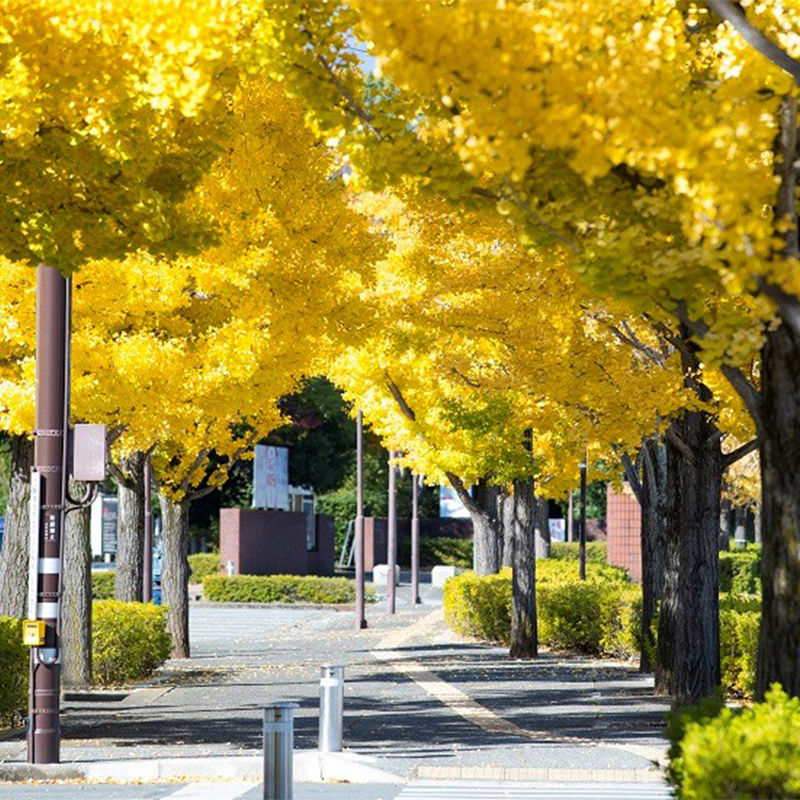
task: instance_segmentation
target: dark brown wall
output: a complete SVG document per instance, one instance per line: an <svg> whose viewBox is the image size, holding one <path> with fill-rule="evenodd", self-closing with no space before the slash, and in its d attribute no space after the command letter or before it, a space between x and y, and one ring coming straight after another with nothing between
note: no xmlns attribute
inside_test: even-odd
<svg viewBox="0 0 800 800"><path fill-rule="evenodd" d="M329 517L317 517L318 551L306 551L306 519L304 513L256 509L221 509L220 520L220 554L224 570L229 560L233 561L235 574L265 575L276 574L288 574L301 575L309 574L332 575L334 570L333 543L333 524Z"/></svg>

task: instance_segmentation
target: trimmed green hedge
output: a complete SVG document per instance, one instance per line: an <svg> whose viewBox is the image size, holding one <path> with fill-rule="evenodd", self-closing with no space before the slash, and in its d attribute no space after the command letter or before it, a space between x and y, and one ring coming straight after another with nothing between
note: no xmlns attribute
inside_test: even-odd
<svg viewBox="0 0 800 800"><path fill-rule="evenodd" d="M726 693L744 697L752 697L754 691L760 620L760 598L723 595L720 598L720 640L722 683Z"/></svg>
<svg viewBox="0 0 800 800"><path fill-rule="evenodd" d="M93 678L96 683L104 685L126 684L147 677L170 656L171 638L166 626L167 607L141 603L104 600L93 603L92 637L93 657Z"/></svg>
<svg viewBox="0 0 800 800"><path fill-rule="evenodd" d="M800 798L800 699L788 697L776 683L765 697L765 701L743 709L726 709L718 698L713 698L672 718L668 730L671 742L668 776L679 798L702 798L710 800L748 798Z"/></svg>
<svg viewBox="0 0 800 800"><path fill-rule="evenodd" d="M575 542L552 542L550 548L550 557L559 560L579 560L579 543ZM586 556L587 562L598 563L607 563L607 542L603 541L586 542Z"/></svg>
<svg viewBox="0 0 800 800"><path fill-rule="evenodd" d="M719 579L721 592L732 592L738 594L755 594L761 592L760 573L760 563L761 557L760 548L729 551L720 551L719 556Z"/></svg>
<svg viewBox="0 0 800 800"><path fill-rule="evenodd" d="M575 561L537 561L537 605L539 641L550 648L590 654L629 658L640 654L641 588L626 582L624 570L593 562L587 565L587 582L580 581ZM449 627L461 635L492 643L509 645L511 630L511 571L505 569L496 575L480 577L469 571L448 580L444 588L445 619ZM751 697L754 686L760 612L760 598L722 595L720 599L720 626L722 682L727 694Z"/></svg>
<svg viewBox="0 0 800 800"><path fill-rule="evenodd" d="M471 539L461 539L450 537L420 537L420 566L424 568L439 565L455 566L467 569L473 566L473 545ZM399 563L405 567L411 564L411 544L409 538L405 537L399 542L398 555Z"/></svg>
<svg viewBox="0 0 800 800"><path fill-rule="evenodd" d="M537 561L537 611L540 643L549 647L591 654L600 654L625 658L635 656L639 651L638 633L641 601L640 589L628 583L624 570L597 563L587 564L587 582L579 581L576 561ZM505 569L496 575L479 577L469 572L448 580L444 588L444 608L447 625L460 634L486 641L509 645L511 630L511 571Z"/></svg>
<svg viewBox="0 0 800 800"><path fill-rule="evenodd" d="M22 643L21 620L7 617L0 617L0 727L11 726L18 722L25 713L28 703L29 648Z"/></svg>
<svg viewBox="0 0 800 800"><path fill-rule="evenodd" d="M204 596L206 600L217 602L300 603L350 603L355 601L355 583L351 579L310 576L278 575L263 576L241 575L232 576L222 575L212 575L205 578L203 582Z"/></svg>
<svg viewBox="0 0 800 800"><path fill-rule="evenodd" d="M198 553L187 556L190 569L189 583L202 583L207 576L220 574L221 568L221 561L219 553Z"/></svg>
<svg viewBox="0 0 800 800"><path fill-rule="evenodd" d="M115 586L115 572L111 570L93 571L91 575L92 591L92 596L93 600L106 600L114 598Z"/></svg>

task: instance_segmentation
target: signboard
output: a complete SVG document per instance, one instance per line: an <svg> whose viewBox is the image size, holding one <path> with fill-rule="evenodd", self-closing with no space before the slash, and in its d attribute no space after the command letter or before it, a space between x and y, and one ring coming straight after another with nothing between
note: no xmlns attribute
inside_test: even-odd
<svg viewBox="0 0 800 800"><path fill-rule="evenodd" d="M255 457L253 475L253 508L259 508L289 510L288 452L288 448L262 445L256 445L255 450Z"/></svg>
<svg viewBox="0 0 800 800"><path fill-rule="evenodd" d="M116 496L103 496L101 500L102 504L101 509L101 532L102 554L116 554L117 550L118 499Z"/></svg>
<svg viewBox="0 0 800 800"><path fill-rule="evenodd" d="M557 518L555 519L549 519L549 525L550 537L551 541L563 542L566 541L566 520L563 518Z"/></svg>
<svg viewBox="0 0 800 800"><path fill-rule="evenodd" d="M448 484L440 484L440 517L445 518L469 518L470 514L459 498L454 489Z"/></svg>

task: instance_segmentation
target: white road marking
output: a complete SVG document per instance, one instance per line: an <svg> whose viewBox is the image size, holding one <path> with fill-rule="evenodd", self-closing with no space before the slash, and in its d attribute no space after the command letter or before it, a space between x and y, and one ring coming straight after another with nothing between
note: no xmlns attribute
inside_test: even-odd
<svg viewBox="0 0 800 800"><path fill-rule="evenodd" d="M171 800L176 797L182 800L233 800L242 796L254 788L258 784L239 782L210 782L206 783L192 783L166 796Z"/></svg>

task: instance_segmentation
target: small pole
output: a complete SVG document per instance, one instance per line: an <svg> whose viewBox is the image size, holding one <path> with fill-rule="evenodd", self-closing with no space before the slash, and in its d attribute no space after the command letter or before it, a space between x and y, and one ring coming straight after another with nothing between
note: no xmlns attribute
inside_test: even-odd
<svg viewBox="0 0 800 800"><path fill-rule="evenodd" d="M412 505L411 538L412 600L412 604L421 604L419 593L420 542L419 539L420 534L419 523L419 476L412 474Z"/></svg>
<svg viewBox="0 0 800 800"><path fill-rule="evenodd" d="M389 456L388 503L387 564L387 590L389 610L390 614L396 614L396 588L395 573L397 557L397 532L396 509L396 470L393 462L396 457L396 451L390 451Z"/></svg>
<svg viewBox="0 0 800 800"><path fill-rule="evenodd" d="M319 751L323 753L342 752L343 726L344 694L344 667L337 665L323 665L321 669L320 688L319 747Z"/></svg>
<svg viewBox="0 0 800 800"><path fill-rule="evenodd" d="M298 707L298 703L286 702L278 702L264 708L263 729L264 767L264 783L263 796L264 800L293 800L293 741L294 709Z"/></svg>
<svg viewBox="0 0 800 800"><path fill-rule="evenodd" d="M355 544L354 549L356 594L355 615L354 625L357 630L368 628L365 616L365 567L364 546L363 469L363 414L360 408L357 413L357 503L355 525Z"/></svg>
<svg viewBox="0 0 800 800"><path fill-rule="evenodd" d="M143 587L142 596L144 604L152 601L152 586L153 582L152 571L153 529L151 498L152 477L150 456L147 454L144 465L144 540L143 563Z"/></svg>
<svg viewBox="0 0 800 800"><path fill-rule="evenodd" d="M569 493L568 504L567 531L567 542L574 542L574 493L572 488Z"/></svg>
<svg viewBox="0 0 800 800"><path fill-rule="evenodd" d="M580 465L580 511L579 540L579 559L580 579L585 581L586 577L586 492L588 457L588 448L586 456Z"/></svg>
<svg viewBox="0 0 800 800"><path fill-rule="evenodd" d="M40 264L37 269L36 346L36 418L34 468L41 486L39 497L39 529L31 532L38 540L38 558L35 593L35 618L46 622L44 646L32 648L29 701L28 762L34 764L51 764L60 762L60 635L62 543L66 497L66 437L68 433L69 391L68 380L69 284L57 270Z"/></svg>

